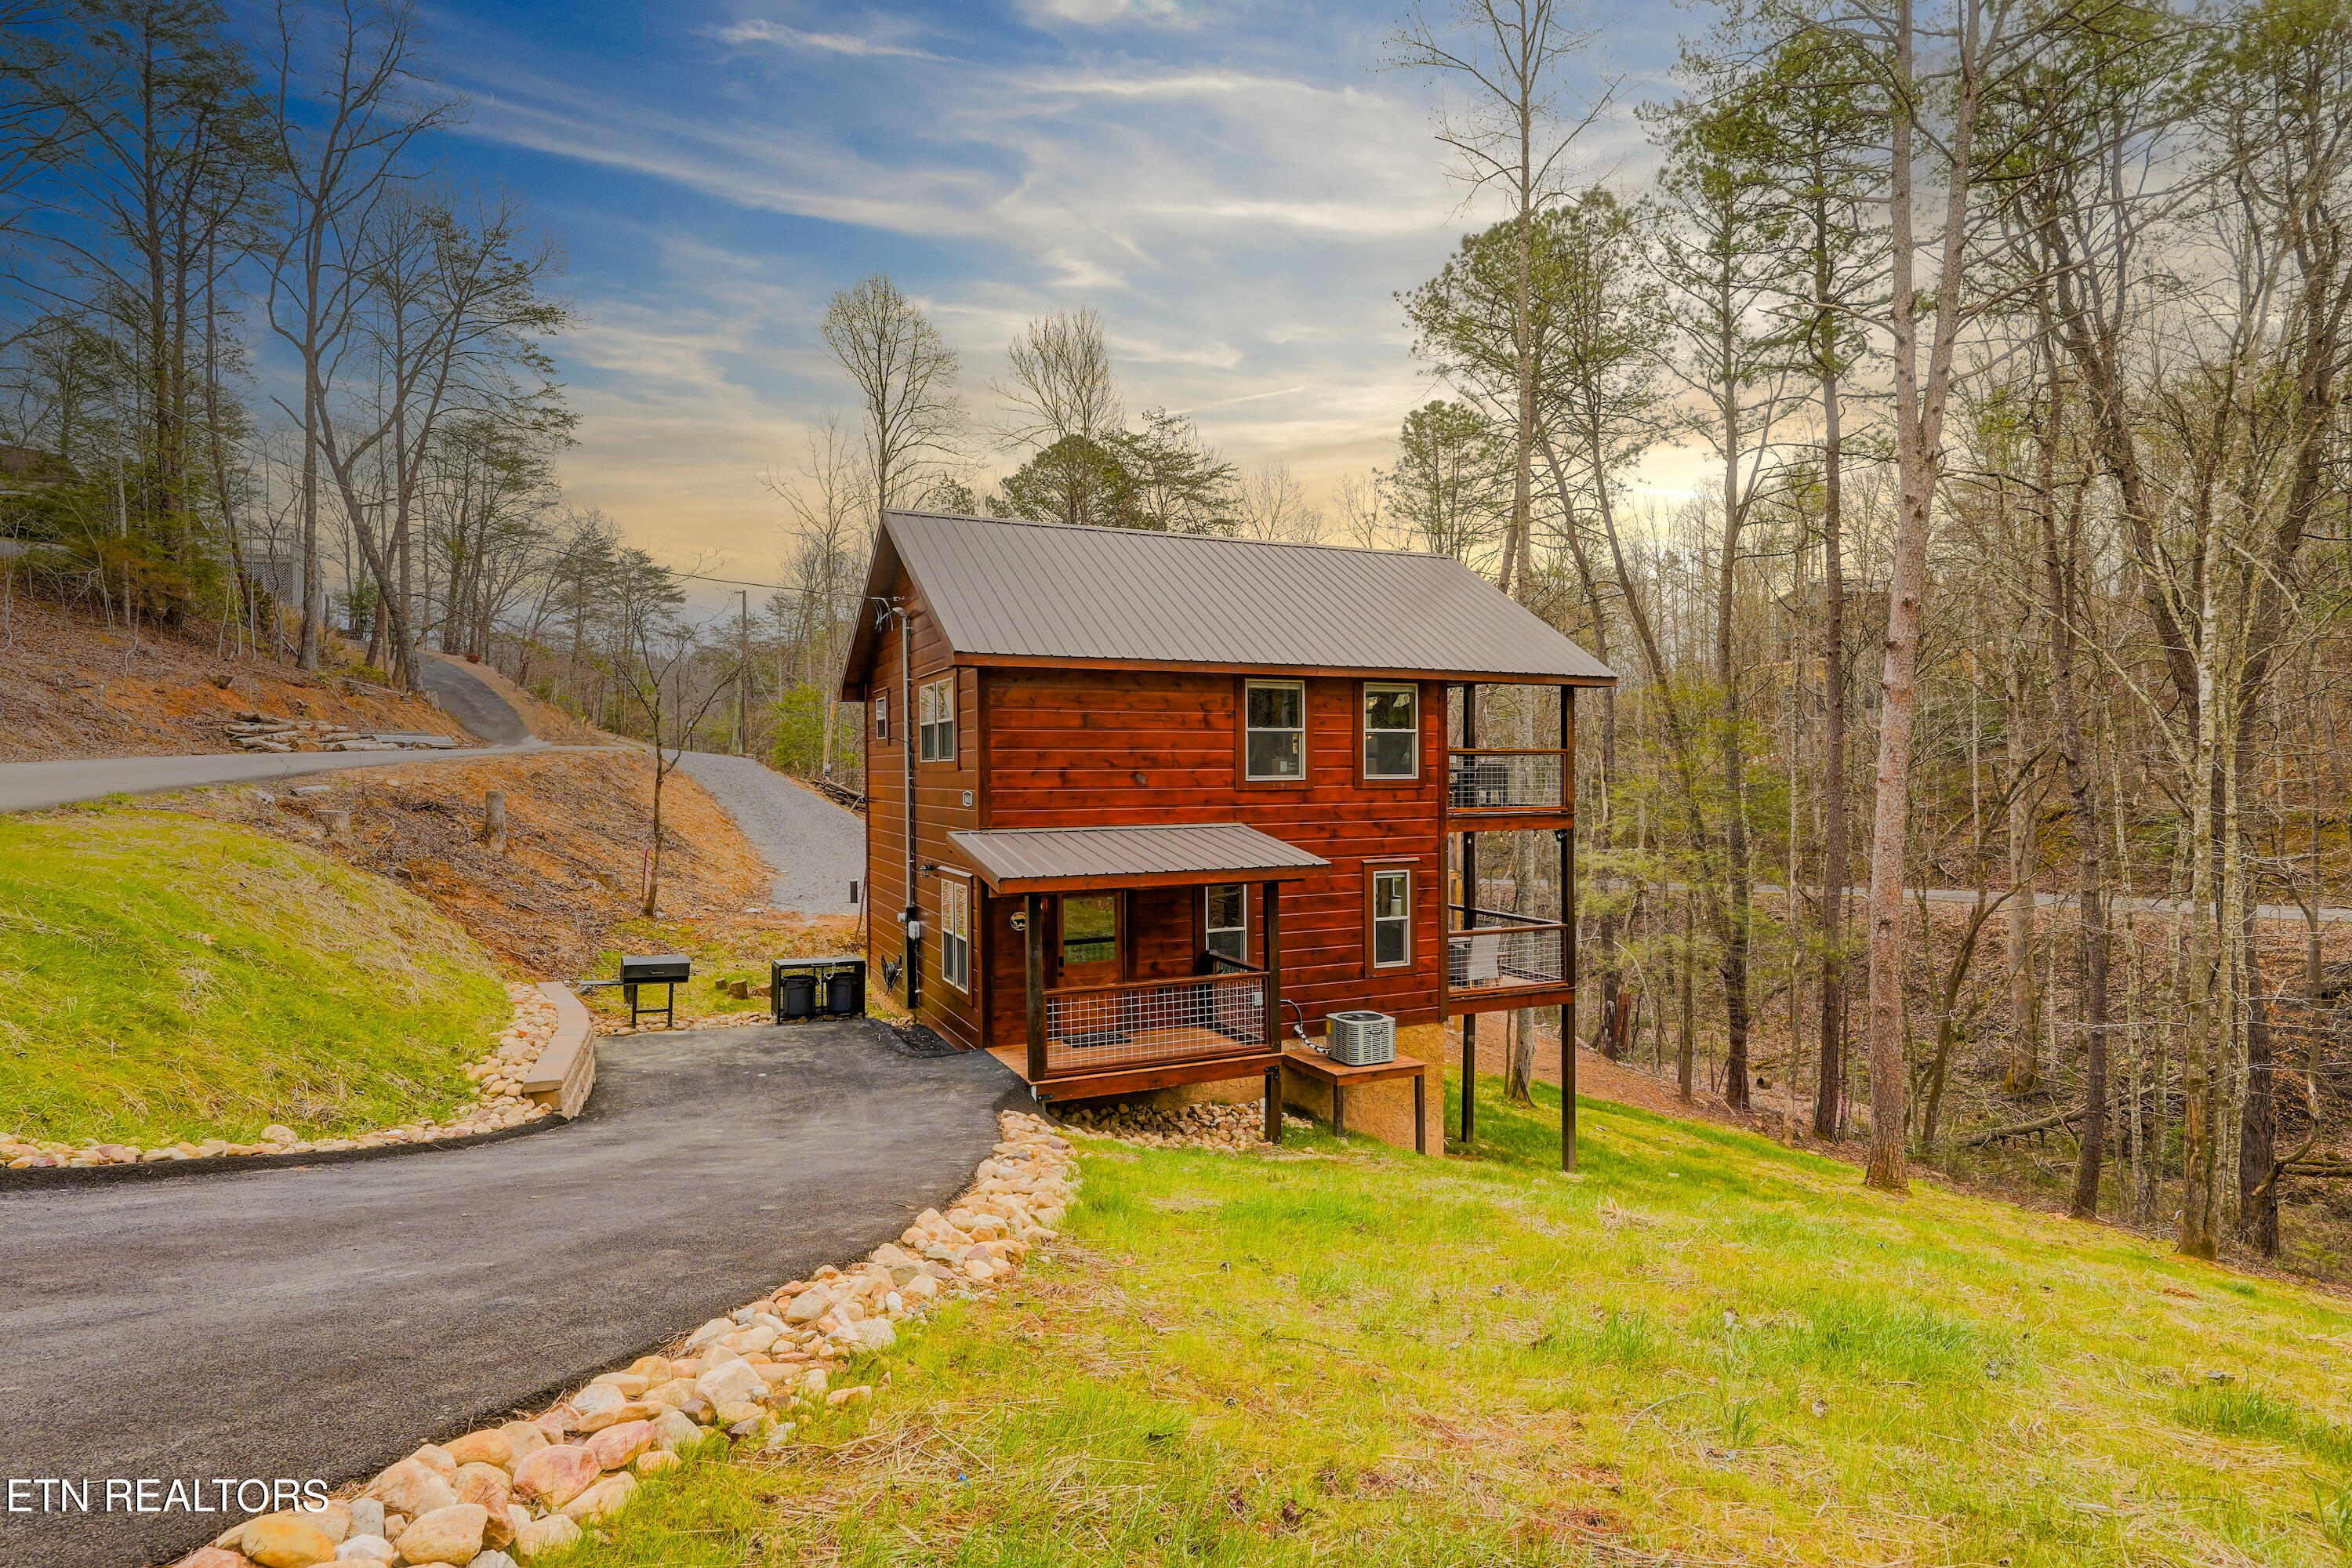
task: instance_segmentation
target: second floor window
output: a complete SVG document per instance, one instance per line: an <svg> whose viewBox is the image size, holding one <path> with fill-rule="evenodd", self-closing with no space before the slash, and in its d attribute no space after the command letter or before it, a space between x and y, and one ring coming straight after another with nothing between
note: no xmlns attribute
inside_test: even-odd
<svg viewBox="0 0 2352 1568"><path fill-rule="evenodd" d="M1244 773L1247 780L1293 780L1305 778L1304 687L1301 681L1252 681L1245 682Z"/></svg>
<svg viewBox="0 0 2352 1568"><path fill-rule="evenodd" d="M1208 952L1242 963L1248 963L1247 886L1244 884L1211 885L1205 889L1205 945Z"/></svg>
<svg viewBox="0 0 2352 1568"><path fill-rule="evenodd" d="M954 678L950 677L921 687L918 692L920 732L919 755L921 761L953 761L956 754L956 710Z"/></svg>
<svg viewBox="0 0 2352 1568"><path fill-rule="evenodd" d="M1408 780L1419 777L1418 755L1417 687L1410 684L1366 684L1363 689L1363 775L1370 780Z"/></svg>

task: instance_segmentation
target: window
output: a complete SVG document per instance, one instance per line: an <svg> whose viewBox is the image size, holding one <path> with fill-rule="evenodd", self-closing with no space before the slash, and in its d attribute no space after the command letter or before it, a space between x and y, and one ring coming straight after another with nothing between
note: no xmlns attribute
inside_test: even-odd
<svg viewBox="0 0 2352 1568"><path fill-rule="evenodd" d="M1418 687L1409 684L1366 684L1363 689L1363 773L1365 779L1408 780L1419 777L1417 707Z"/></svg>
<svg viewBox="0 0 2352 1568"><path fill-rule="evenodd" d="M956 694L953 676L920 687L918 694L920 737L919 758L926 762L954 760L956 752Z"/></svg>
<svg viewBox="0 0 2352 1568"><path fill-rule="evenodd" d="M1295 780L1305 778L1304 683L1293 681L1247 681L1244 687L1245 722L1244 774L1247 780Z"/></svg>
<svg viewBox="0 0 2352 1568"><path fill-rule="evenodd" d="M1372 868L1370 872L1369 911L1370 965L1376 968L1402 966L1411 963L1411 870L1406 868Z"/></svg>
<svg viewBox="0 0 2352 1568"><path fill-rule="evenodd" d="M874 731L876 739L887 741L889 737L888 710L888 700L887 692L877 691L873 697Z"/></svg>
<svg viewBox="0 0 2352 1568"><path fill-rule="evenodd" d="M945 982L961 991L970 991L970 950L971 884L961 878L943 875L940 879L940 971Z"/></svg>
<svg viewBox="0 0 2352 1568"><path fill-rule="evenodd" d="M1204 889L1205 949L1211 953L1245 963L1249 961L1248 912L1247 885L1244 884L1212 885Z"/></svg>

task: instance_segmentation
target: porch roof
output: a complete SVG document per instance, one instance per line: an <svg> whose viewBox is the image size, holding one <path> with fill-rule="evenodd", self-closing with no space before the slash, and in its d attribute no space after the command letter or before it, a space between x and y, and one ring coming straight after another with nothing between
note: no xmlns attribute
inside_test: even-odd
<svg viewBox="0 0 2352 1568"><path fill-rule="evenodd" d="M1296 880L1307 870L1329 865L1327 859L1243 824L1218 823L1177 826L1150 825L1042 829L956 830L948 835L990 888L999 892L1040 892L1186 885L1226 881Z"/></svg>

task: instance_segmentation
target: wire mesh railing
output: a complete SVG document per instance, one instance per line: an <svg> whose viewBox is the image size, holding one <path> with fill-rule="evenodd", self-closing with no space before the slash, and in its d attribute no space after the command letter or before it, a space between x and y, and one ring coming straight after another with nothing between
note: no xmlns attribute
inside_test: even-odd
<svg viewBox="0 0 2352 1568"><path fill-rule="evenodd" d="M1568 927L1556 923L1513 921L1481 915L1479 925L1448 933L1448 986L1454 992L1493 991L1520 987L1550 987L1568 982Z"/></svg>
<svg viewBox="0 0 2352 1568"><path fill-rule="evenodd" d="M1449 809L1454 813L1557 811L1567 809L1565 752L1552 750L1456 749L1449 752Z"/></svg>
<svg viewBox="0 0 2352 1568"><path fill-rule="evenodd" d="M1046 994L1046 1067L1049 1074L1097 1071L1108 1068L1265 1051L1265 981L1261 974L1235 973L1057 990Z"/></svg>

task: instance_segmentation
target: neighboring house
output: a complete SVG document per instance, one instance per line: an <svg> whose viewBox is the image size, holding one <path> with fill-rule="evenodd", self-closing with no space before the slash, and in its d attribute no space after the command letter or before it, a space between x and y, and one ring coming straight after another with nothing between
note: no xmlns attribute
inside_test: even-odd
<svg viewBox="0 0 2352 1568"><path fill-rule="evenodd" d="M1571 1000L1568 925L1450 905L1449 888L1475 887L1477 832L1554 828L1565 870L1573 814L1572 689L1614 685L1610 670L1454 560L1428 555L894 511L885 516L840 692L867 707L869 957L890 994L950 1042L994 1051L1048 1099L1066 1100L1262 1073L1276 1062L1285 1016L1314 1031L1336 1009L1376 1009L1398 1019L1400 1049L1430 1060L1447 1016ZM1558 744L1531 750L1475 748L1478 688L1500 682L1562 688Z"/></svg>

